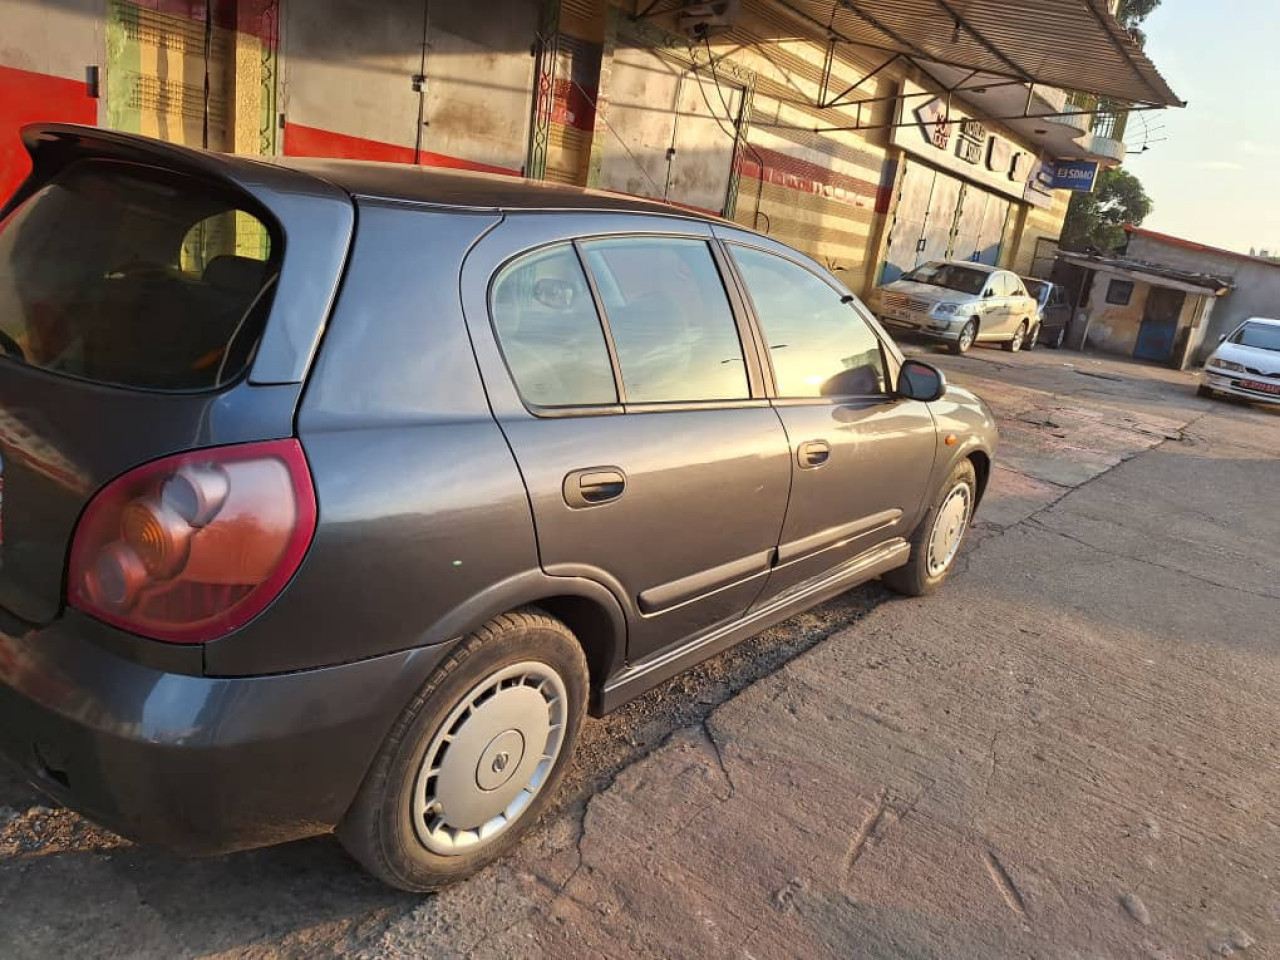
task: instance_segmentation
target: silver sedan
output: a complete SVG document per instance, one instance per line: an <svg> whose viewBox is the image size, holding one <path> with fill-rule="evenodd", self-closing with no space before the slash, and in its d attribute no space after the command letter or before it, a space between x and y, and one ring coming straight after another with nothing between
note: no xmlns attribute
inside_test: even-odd
<svg viewBox="0 0 1280 960"><path fill-rule="evenodd" d="M1038 306L1015 273L984 264L958 261L934 261L922 265L876 290L870 304L886 327L946 341L952 353L963 354L976 342L999 342L1006 351L1015 352L1021 349L1036 320Z"/></svg>

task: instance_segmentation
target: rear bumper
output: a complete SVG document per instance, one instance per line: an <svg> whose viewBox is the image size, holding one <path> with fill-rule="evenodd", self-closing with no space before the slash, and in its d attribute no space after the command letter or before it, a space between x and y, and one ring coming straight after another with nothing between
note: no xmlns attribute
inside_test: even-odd
<svg viewBox="0 0 1280 960"><path fill-rule="evenodd" d="M160 844L187 855L206 855L282 842L329 831L342 819L394 719L450 645L426 648L340 666L266 677L224 679L169 673L108 651L77 634L86 619L71 613L45 629L18 636L9 623L0 632L0 752L50 797L129 838Z"/></svg>
<svg viewBox="0 0 1280 960"><path fill-rule="evenodd" d="M1207 370L1202 375L1202 383L1207 387L1215 391L1248 399L1252 401L1273 404L1280 404L1280 393L1273 394L1255 390L1242 386L1242 381L1251 379L1261 382L1270 382L1259 377L1251 378L1247 375L1239 376L1218 374Z"/></svg>

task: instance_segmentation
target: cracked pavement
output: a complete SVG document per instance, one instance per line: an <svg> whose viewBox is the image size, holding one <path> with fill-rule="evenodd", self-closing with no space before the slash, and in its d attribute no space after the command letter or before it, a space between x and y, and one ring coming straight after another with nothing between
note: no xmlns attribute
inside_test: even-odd
<svg viewBox="0 0 1280 960"><path fill-rule="evenodd" d="M124 843L0 778L0 956L135 957L649 957L1160 958L1280 956L1280 764L1280 631L1280 413L1195 398L1188 374L1048 350L1012 356L981 349L964 358L929 356L990 403L1002 424L997 470L953 579L935 597L905 601L871 584L767 632L589 728L563 802L516 854L470 881L426 899L389 892L359 874L329 839L192 864Z"/></svg>

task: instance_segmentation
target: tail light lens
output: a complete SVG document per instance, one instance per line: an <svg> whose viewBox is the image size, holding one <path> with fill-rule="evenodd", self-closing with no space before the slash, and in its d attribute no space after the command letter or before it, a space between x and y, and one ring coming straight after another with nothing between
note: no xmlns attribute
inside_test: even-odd
<svg viewBox="0 0 1280 960"><path fill-rule="evenodd" d="M149 638L178 643L201 643L226 635L255 617L278 595L298 567L310 543L316 524L316 500L301 444L292 439L194 451L146 464L110 482L89 504L77 528L71 551L68 592L71 605L101 620Z"/></svg>

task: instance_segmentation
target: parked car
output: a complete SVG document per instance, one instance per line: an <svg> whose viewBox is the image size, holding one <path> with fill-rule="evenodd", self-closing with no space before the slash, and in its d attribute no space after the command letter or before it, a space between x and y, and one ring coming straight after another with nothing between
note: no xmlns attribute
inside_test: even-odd
<svg viewBox="0 0 1280 960"><path fill-rule="evenodd" d="M920 266L878 289L872 301L878 317L890 328L945 341L953 354L964 354L976 342L998 342L1007 351L1015 352L1021 349L1036 322L1037 304L1014 273L987 265L963 261L933 261Z"/></svg>
<svg viewBox="0 0 1280 960"><path fill-rule="evenodd" d="M1029 294L1036 300L1038 307L1037 320L1025 345L1028 350L1040 343L1058 350L1063 346L1072 315L1072 308L1061 285L1048 281L1023 277L1023 283Z"/></svg>
<svg viewBox="0 0 1280 960"><path fill-rule="evenodd" d="M1220 393L1242 397L1265 403L1280 403L1280 320L1255 317L1245 321L1229 335L1221 338L1218 346L1206 361L1198 389L1199 395L1213 397Z"/></svg>
<svg viewBox="0 0 1280 960"><path fill-rule="evenodd" d="M390 885L424 891L470 874L508 850L549 804L570 759L585 711L601 715L752 633L873 577L911 596L933 592L949 574L988 479L996 429L989 409L928 364L904 358L867 310L828 272L791 248L728 223L648 201L459 172L334 161L252 162L83 126L41 125L23 131L34 172L7 205L0 237L0 455L3 459L3 564L0 568L0 750L49 795L126 835L198 855L276 843L333 830L356 859Z"/></svg>

